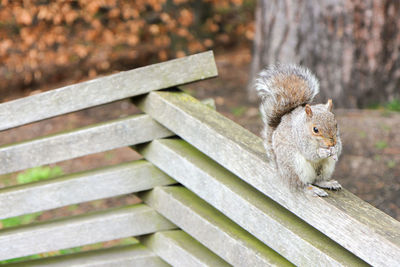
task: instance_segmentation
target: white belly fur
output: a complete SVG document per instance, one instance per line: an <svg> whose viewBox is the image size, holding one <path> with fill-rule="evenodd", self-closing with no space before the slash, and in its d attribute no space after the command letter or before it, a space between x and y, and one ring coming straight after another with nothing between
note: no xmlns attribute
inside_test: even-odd
<svg viewBox="0 0 400 267"><path fill-rule="evenodd" d="M317 179L320 180L329 180L333 172L335 165L335 161L331 157L323 159L316 161L311 161L307 160L304 156L297 152L294 157L294 165L295 171L301 181L306 184L310 184L314 183ZM318 175L316 172L317 169L320 169L320 173Z"/></svg>

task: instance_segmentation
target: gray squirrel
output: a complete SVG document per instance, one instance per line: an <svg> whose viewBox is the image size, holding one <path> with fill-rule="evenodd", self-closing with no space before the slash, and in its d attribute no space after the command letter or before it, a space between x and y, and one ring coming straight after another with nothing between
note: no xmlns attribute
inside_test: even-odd
<svg viewBox="0 0 400 267"><path fill-rule="evenodd" d="M337 160L341 153L342 147L336 119L332 111L332 99L325 104L310 105L314 98L319 92L319 83L317 79L308 69L292 64L271 66L261 71L255 81L255 88L262 101L260 107L261 113L264 124L262 135L267 156L275 162L280 176L291 184L302 188L314 196L325 196L329 195L321 188L336 190L341 189L341 185L331 178Z"/></svg>

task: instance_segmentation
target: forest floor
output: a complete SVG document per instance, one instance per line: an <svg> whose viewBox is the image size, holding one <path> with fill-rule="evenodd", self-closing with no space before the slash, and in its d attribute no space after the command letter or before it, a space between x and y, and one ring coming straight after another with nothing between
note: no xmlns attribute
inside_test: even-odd
<svg viewBox="0 0 400 267"><path fill-rule="evenodd" d="M383 109L379 110L340 110L335 110L339 123L344 149L335 172L334 177L347 189L366 201L400 221L400 134L398 130L400 123L400 113L389 112ZM262 125L258 110L258 104L248 102L246 88L251 57L250 48L243 47L232 50L215 52L219 74L218 78L207 80L184 86L184 90L199 99L214 98L218 111L259 136ZM139 112L134 106L125 100L65 115L0 133L0 145L26 140L40 136L60 132L106 120L110 120ZM127 148L122 148L111 151L92 155L73 160L57 163L66 174L119 163L140 158L138 154ZM95 201L78 205L73 208L68 207L42 213L37 219L41 220L78 214L91 210L99 210L114 206L136 203L138 199L131 197L120 197L101 201ZM0 176L0 187L16 184L16 174ZM35 93L69 84L79 82L74 80L68 80L58 84L50 84L40 90L31 93ZM10 96L8 100L21 97L21 93Z"/></svg>

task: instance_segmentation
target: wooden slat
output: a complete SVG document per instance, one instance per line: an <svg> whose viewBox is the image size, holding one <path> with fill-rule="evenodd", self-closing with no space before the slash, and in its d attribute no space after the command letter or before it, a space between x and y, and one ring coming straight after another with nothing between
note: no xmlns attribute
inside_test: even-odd
<svg viewBox="0 0 400 267"><path fill-rule="evenodd" d="M285 266L292 266L289 262L234 223L228 218L184 187L176 186L168 187L157 187L149 192L139 195L143 200L161 214L174 223L180 228L223 259L234 266L268 266L272 265Z"/></svg>
<svg viewBox="0 0 400 267"><path fill-rule="evenodd" d="M73 247L138 235L147 234L162 230L175 229L174 225L152 209L145 205L141 204L137 205L80 216L38 224L2 230L0 232L0 260L8 259Z"/></svg>
<svg viewBox="0 0 400 267"><path fill-rule="evenodd" d="M136 100L142 109L158 121L233 173L265 194L362 259L373 265L380 266L395 266L400 265L400 223L389 216L368 204L347 191L329 192L329 198L318 198L310 196L298 191L292 191L280 180L273 164L266 159L261 139L186 94L175 92L152 92L147 97Z"/></svg>
<svg viewBox="0 0 400 267"><path fill-rule="evenodd" d="M170 231L162 231L140 239L142 243L148 247L168 263L174 266L179 266L202 267L208 266L212 267L217 266L231 266L223 260L186 233L180 230L174 230Z"/></svg>
<svg viewBox="0 0 400 267"><path fill-rule="evenodd" d="M28 168L57 162L94 153L101 152L121 147L149 141L154 139L172 135L172 133L154 121L147 115L134 115L129 117L87 127L69 132L43 137L29 141L4 146L0 147L0 174L14 172Z"/></svg>
<svg viewBox="0 0 400 267"><path fill-rule="evenodd" d="M322 266L361 266L367 264L309 225L253 188L197 150L184 141L179 139L154 140L150 145L142 146L139 152L162 170L172 176L180 183L203 199L281 255L298 266L312 266L317 262ZM172 157L174 161L170 162Z"/></svg>
<svg viewBox="0 0 400 267"><path fill-rule="evenodd" d="M121 266L144 267L142 266L151 267L166 267L170 266L154 253L140 244L111 248L79 253L75 253L70 255L51 257L50 258L27 261L6 265L12 267L24 267L28 266L32 267L39 266L63 267L80 266L88 267L111 266Z"/></svg>
<svg viewBox="0 0 400 267"><path fill-rule="evenodd" d="M218 75L212 51L208 51L194 55L132 70L72 85L35 95L0 104L0 130L6 129L18 126L90 107L107 103L121 99L146 93L153 90L157 90L208 78Z"/></svg>
<svg viewBox="0 0 400 267"><path fill-rule="evenodd" d="M121 164L111 167L102 168L90 171L68 175L58 178L40 182L1 189L0 192L0 219L46 210L52 209L68 205L121 195L150 189L156 186L172 184L176 182L150 163L143 160Z"/></svg>

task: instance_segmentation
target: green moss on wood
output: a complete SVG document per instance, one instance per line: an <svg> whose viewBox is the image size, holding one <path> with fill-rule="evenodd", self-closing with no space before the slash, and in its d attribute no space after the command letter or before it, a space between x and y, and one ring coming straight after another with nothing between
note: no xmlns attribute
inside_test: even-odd
<svg viewBox="0 0 400 267"><path fill-rule="evenodd" d="M172 186L164 189L167 193L172 194L175 198L189 206L198 214L214 224L217 225L236 239L238 239L247 244L247 246L251 248L259 254L268 259L273 264L280 266L293 266L292 264L280 255L257 239L232 221L227 217L203 200L198 197L187 189L180 186Z"/></svg>

